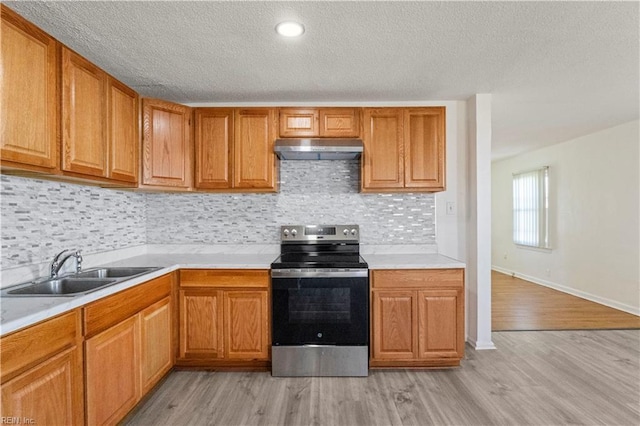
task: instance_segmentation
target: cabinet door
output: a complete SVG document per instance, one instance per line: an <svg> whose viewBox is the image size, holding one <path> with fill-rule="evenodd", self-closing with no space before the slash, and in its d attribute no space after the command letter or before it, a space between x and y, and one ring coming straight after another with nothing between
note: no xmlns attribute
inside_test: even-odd
<svg viewBox="0 0 640 426"><path fill-rule="evenodd" d="M198 108L195 113L195 187L206 189L226 189L231 187L232 164L231 160L234 131L232 109L207 108Z"/></svg>
<svg viewBox="0 0 640 426"><path fill-rule="evenodd" d="M27 424L24 419L31 419L36 425L82 425L84 417L84 403L82 393L82 358L80 350L75 346L49 359L2 385L2 415L6 418L17 417L22 423Z"/></svg>
<svg viewBox="0 0 640 426"><path fill-rule="evenodd" d="M415 291L388 291L373 291L372 295L373 303L373 326L372 346L373 358L377 360L412 359L416 358L417 352L417 304Z"/></svg>
<svg viewBox="0 0 640 426"><path fill-rule="evenodd" d="M364 127L363 138L364 150L362 164L362 182L363 190L372 189L391 189L404 187L403 137L403 129L402 110L393 108L385 108L381 109L364 109Z"/></svg>
<svg viewBox="0 0 640 426"><path fill-rule="evenodd" d="M171 307L170 298L168 297L144 309L140 314L141 346L141 373L142 395L146 394L172 367L172 344Z"/></svg>
<svg viewBox="0 0 640 426"><path fill-rule="evenodd" d="M109 77L107 94L108 102L108 122L109 174L110 178L126 182L137 183L138 179L140 145L138 127L138 94L128 87Z"/></svg>
<svg viewBox="0 0 640 426"><path fill-rule="evenodd" d="M425 359L434 358L462 358L464 351L464 331L462 291L454 289L444 289L440 290L426 290L418 292L419 338L419 358Z"/></svg>
<svg viewBox="0 0 640 426"><path fill-rule="evenodd" d="M227 359L268 359L269 334L268 297L267 291L224 291L225 330L225 354Z"/></svg>
<svg viewBox="0 0 640 426"><path fill-rule="evenodd" d="M318 109L279 109L279 133L280 137L311 137L320 135L318 127Z"/></svg>
<svg viewBox="0 0 640 426"><path fill-rule="evenodd" d="M179 327L180 341L180 358L216 359L224 357L223 334L223 316L222 295L220 291L205 289L189 289L180 291L179 299L180 303L180 323Z"/></svg>
<svg viewBox="0 0 640 426"><path fill-rule="evenodd" d="M404 113L404 127L405 187L425 189L436 191L444 190L445 184L445 107L431 107L425 108L406 109Z"/></svg>
<svg viewBox="0 0 640 426"><path fill-rule="evenodd" d="M19 167L25 165L37 170L52 171L58 167L58 104L59 92L58 88L57 47L56 41L38 28L23 19L5 6L1 5L1 41L2 72L0 76L2 88L0 96L2 124L0 128L1 148L0 154L3 166Z"/></svg>
<svg viewBox="0 0 640 426"><path fill-rule="evenodd" d="M275 109L242 109L235 112L234 162L233 183L234 188L243 189L255 189L276 191L275 174L275 155L273 150L275 138Z"/></svg>
<svg viewBox="0 0 640 426"><path fill-rule="evenodd" d="M80 56L68 49L63 47L62 52L62 121L63 125L62 152L62 170L93 176L106 177L107 144L105 119L106 115L105 98L105 88L106 74L99 68Z"/></svg>
<svg viewBox="0 0 640 426"><path fill-rule="evenodd" d="M319 110L320 132L320 137L358 137L360 132L359 125L359 120L360 110L355 108L336 108L326 109L324 108Z"/></svg>
<svg viewBox="0 0 640 426"><path fill-rule="evenodd" d="M188 107L181 105L154 99L143 99L143 185L189 188L191 184L191 162L190 119L191 111Z"/></svg>
<svg viewBox="0 0 640 426"><path fill-rule="evenodd" d="M139 316L136 315L85 341L86 371L86 395L87 425L115 424L134 407L140 396Z"/></svg>

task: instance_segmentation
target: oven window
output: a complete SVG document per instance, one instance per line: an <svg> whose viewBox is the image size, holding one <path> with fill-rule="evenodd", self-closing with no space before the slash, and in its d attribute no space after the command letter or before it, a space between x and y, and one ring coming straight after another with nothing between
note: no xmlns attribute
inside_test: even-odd
<svg viewBox="0 0 640 426"><path fill-rule="evenodd" d="M350 309L351 309L351 288L294 288L288 290L289 323L307 324L310 323L350 323L351 319Z"/></svg>

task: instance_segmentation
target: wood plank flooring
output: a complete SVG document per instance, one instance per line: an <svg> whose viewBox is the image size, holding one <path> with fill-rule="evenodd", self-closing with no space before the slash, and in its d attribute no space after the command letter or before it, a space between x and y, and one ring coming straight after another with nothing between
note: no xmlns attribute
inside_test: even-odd
<svg viewBox="0 0 640 426"><path fill-rule="evenodd" d="M243 372L173 372L142 407L124 422L129 425L470 425L640 425L640 330L536 331L492 333L498 350L476 351L468 347L461 368L445 370L373 370L368 378L272 378L269 373Z"/></svg>
<svg viewBox="0 0 640 426"><path fill-rule="evenodd" d="M640 329L640 317L596 303L498 272L492 270L492 330L497 331L520 330L622 329Z"/></svg>

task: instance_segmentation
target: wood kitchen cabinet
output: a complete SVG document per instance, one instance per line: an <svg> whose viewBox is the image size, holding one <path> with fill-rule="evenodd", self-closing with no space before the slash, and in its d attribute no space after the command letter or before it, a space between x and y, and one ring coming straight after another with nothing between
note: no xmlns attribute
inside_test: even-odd
<svg viewBox="0 0 640 426"><path fill-rule="evenodd" d="M464 269L438 269L436 270L374 270L371 274L372 302L371 343L372 347L370 367L436 367L457 366L464 355Z"/></svg>
<svg viewBox="0 0 640 426"><path fill-rule="evenodd" d="M91 62L64 46L2 5L2 48L3 66L2 117L2 170L18 169L38 171L52 175L62 173L66 176L131 187L137 183L139 165L138 94L112 77Z"/></svg>
<svg viewBox="0 0 640 426"><path fill-rule="evenodd" d="M269 296L269 270L181 270L180 275L179 313L180 319L180 336L178 365L189 366L231 368L264 368L268 367L270 341L268 304Z"/></svg>
<svg viewBox="0 0 640 426"><path fill-rule="evenodd" d="M108 178L115 180L137 184L140 166L139 107L139 97L137 93L127 86L111 77L107 78L107 125L108 159Z"/></svg>
<svg viewBox="0 0 640 426"><path fill-rule="evenodd" d="M276 128L275 121L276 113L275 109L259 108L251 108L247 109L236 109L234 116L233 172L233 188L240 189L249 189L253 191L275 192L277 188L276 181L276 162L274 150L274 145L276 137Z"/></svg>
<svg viewBox="0 0 640 426"><path fill-rule="evenodd" d="M71 176L104 178L110 180L135 184L138 180L139 157L138 114L138 96L136 92L113 78L84 58L67 48L62 48L62 121L63 125L62 150L62 170Z"/></svg>
<svg viewBox="0 0 640 426"><path fill-rule="evenodd" d="M264 290L228 290L223 292L224 310L224 339L225 357L230 360L257 359L268 359L269 335L268 292Z"/></svg>
<svg viewBox="0 0 640 426"><path fill-rule="evenodd" d="M25 418L30 419L37 425L84 425L83 372L82 335L80 310L78 309L2 337L0 344L2 348L1 373L2 417L18 417L23 423Z"/></svg>
<svg viewBox="0 0 640 426"><path fill-rule="evenodd" d="M18 15L3 4L0 6L1 16L1 46L0 51L2 59L0 114L2 118L0 155L3 169L17 169L56 173L59 169L59 85L58 54L59 44L50 36Z"/></svg>
<svg viewBox="0 0 640 426"><path fill-rule="evenodd" d="M223 307L221 291L203 288L187 288L180 290L179 297L180 325L179 336L179 359L195 358L210 359L224 359L223 326Z"/></svg>
<svg viewBox="0 0 640 426"><path fill-rule="evenodd" d="M87 340L85 344L86 358L87 410L87 423L92 425L115 424L129 412L135 405L140 397L140 379L139 374L140 364L139 317L135 315L111 327L105 331Z"/></svg>
<svg viewBox="0 0 640 426"><path fill-rule="evenodd" d="M275 109L250 109L197 108L195 112L195 188L202 189L241 192L274 192L276 188L276 162L273 146L275 138Z"/></svg>
<svg viewBox="0 0 640 426"><path fill-rule="evenodd" d="M191 121L192 109L186 106L155 99L144 98L142 102L143 107L142 178L142 186L161 187L176 189L189 189L192 185L192 174Z"/></svg>
<svg viewBox="0 0 640 426"><path fill-rule="evenodd" d="M404 188L403 129L403 113L401 109L391 108L384 108L380 109L364 109L364 126L363 139L364 149L362 161L362 188L363 192L370 189L381 190L391 189L398 190Z"/></svg>
<svg viewBox="0 0 640 426"><path fill-rule="evenodd" d="M195 113L195 187L199 189L232 189L233 152L234 130L234 109L216 108L196 108Z"/></svg>
<svg viewBox="0 0 640 426"><path fill-rule="evenodd" d="M360 112L360 108L281 108L279 111L279 136L283 138L292 137L358 137L360 133L360 128L359 124Z"/></svg>
<svg viewBox="0 0 640 426"><path fill-rule="evenodd" d="M174 350L172 340L172 305L170 297L166 297L145 309L139 314L140 318L140 340L141 390L143 396L154 387L166 373L172 368L174 360L173 357Z"/></svg>
<svg viewBox="0 0 640 426"><path fill-rule="evenodd" d="M87 424L114 424L121 420L162 377L172 368L174 357L171 320L172 316L171 301L173 282L173 274L168 274L94 302L84 307L85 352Z"/></svg>
<svg viewBox="0 0 640 426"><path fill-rule="evenodd" d="M83 57L65 47L62 51L62 170L90 176L107 177L106 101L106 73Z"/></svg>
<svg viewBox="0 0 640 426"><path fill-rule="evenodd" d="M423 191L430 192L443 191L445 187L445 107L423 107L419 108L364 108L364 131L363 136L364 150L362 164L362 192L414 192Z"/></svg>

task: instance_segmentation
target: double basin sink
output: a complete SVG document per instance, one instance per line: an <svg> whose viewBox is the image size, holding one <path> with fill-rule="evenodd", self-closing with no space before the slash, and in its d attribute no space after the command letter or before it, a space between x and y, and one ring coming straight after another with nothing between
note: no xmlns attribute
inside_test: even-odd
<svg viewBox="0 0 640 426"><path fill-rule="evenodd" d="M62 277L47 279L43 281L29 282L6 288L0 294L1 296L6 297L62 296L74 296L81 295L104 288L159 269L162 267L111 267L109 268L97 268Z"/></svg>

